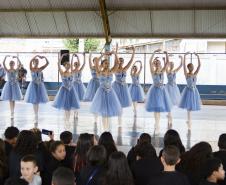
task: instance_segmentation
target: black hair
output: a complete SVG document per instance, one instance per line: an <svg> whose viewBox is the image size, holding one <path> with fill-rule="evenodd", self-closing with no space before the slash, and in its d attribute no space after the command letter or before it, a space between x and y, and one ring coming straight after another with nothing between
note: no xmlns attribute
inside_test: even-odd
<svg viewBox="0 0 226 185"><path fill-rule="evenodd" d="M176 165L176 164L178 161L180 157L180 153L179 149L175 146L171 145L167 145L169 146L166 146L163 150L162 156L166 164L171 166Z"/></svg>
<svg viewBox="0 0 226 185"><path fill-rule="evenodd" d="M19 178L13 177L11 177L6 180L4 185L29 185L29 184L26 180Z"/></svg>
<svg viewBox="0 0 226 185"><path fill-rule="evenodd" d="M30 130L33 132L33 133L35 137L36 141L38 144L42 142L42 135L41 131L37 128L34 128Z"/></svg>
<svg viewBox="0 0 226 185"><path fill-rule="evenodd" d="M176 146L179 150L181 154L185 152L185 147L183 146L179 133L175 130L171 129L167 131L164 136L164 147L171 145L172 145Z"/></svg>
<svg viewBox="0 0 226 185"><path fill-rule="evenodd" d="M150 143L151 145L151 136L147 133L142 133L139 138L138 140L138 144L143 143Z"/></svg>
<svg viewBox="0 0 226 185"><path fill-rule="evenodd" d="M17 141L15 146L14 151L21 156L22 156L30 154L34 154L36 152L37 148L37 144L36 139L33 132L28 130L24 130L20 132L18 136Z"/></svg>
<svg viewBox="0 0 226 185"><path fill-rule="evenodd" d="M156 151L154 147L149 143L145 143L146 142L136 145L134 149L136 156L138 156L142 158L153 158L157 157Z"/></svg>
<svg viewBox="0 0 226 185"><path fill-rule="evenodd" d="M94 146L90 148L87 154L87 160L89 164L93 166L98 165L102 165L106 162L107 156L106 150L105 150L104 146L100 146L102 145L98 146Z"/></svg>
<svg viewBox="0 0 226 185"><path fill-rule="evenodd" d="M72 139L72 133L68 131L65 131L61 133L60 136L60 140L65 144L70 144Z"/></svg>
<svg viewBox="0 0 226 185"><path fill-rule="evenodd" d="M31 162L35 165L33 166L37 166L37 161L35 156L33 155L28 155L24 156L21 160L23 162Z"/></svg>
<svg viewBox="0 0 226 185"><path fill-rule="evenodd" d="M108 168L104 181L103 185L132 185L134 184L133 179L133 177L128 164L125 154L121 152L115 152L110 155L108 163Z"/></svg>
<svg viewBox="0 0 226 185"><path fill-rule="evenodd" d="M75 180L73 172L68 168L62 167L60 167L56 169L53 174L52 179L52 184L55 185L74 185L74 182Z"/></svg>
<svg viewBox="0 0 226 185"><path fill-rule="evenodd" d="M87 158L87 153L90 148L94 145L94 135L92 135L87 133L83 133L79 136L76 148L75 157L75 162L74 166L75 172L81 171L79 170L86 164Z"/></svg>
<svg viewBox="0 0 226 185"><path fill-rule="evenodd" d="M203 171L203 176L205 179L209 177L213 174L214 171L218 171L220 167L222 164L221 160L217 158L213 158L215 157L208 159L203 167L202 173Z"/></svg>
<svg viewBox="0 0 226 185"><path fill-rule="evenodd" d="M4 133L5 138L8 139L12 139L18 136L19 132L19 129L17 127L11 126L9 128L8 126Z"/></svg>
<svg viewBox="0 0 226 185"><path fill-rule="evenodd" d="M64 147L64 143L61 141L53 141L50 145L50 151L51 153L55 153L55 151L56 151L58 146L63 145Z"/></svg>
<svg viewBox="0 0 226 185"><path fill-rule="evenodd" d="M103 145L105 148L107 153L107 157L108 159L111 154L112 153L116 151L117 151L116 145L113 138L111 133L109 132L103 132L100 137L98 143L99 145Z"/></svg>
<svg viewBox="0 0 226 185"><path fill-rule="evenodd" d="M221 149L226 149L226 134L224 133L225 134L221 134L219 137L218 143L218 147Z"/></svg>

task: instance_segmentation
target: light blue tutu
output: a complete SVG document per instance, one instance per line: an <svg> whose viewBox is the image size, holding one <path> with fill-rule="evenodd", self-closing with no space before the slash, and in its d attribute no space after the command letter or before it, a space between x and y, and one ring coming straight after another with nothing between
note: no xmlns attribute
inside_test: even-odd
<svg viewBox="0 0 226 185"><path fill-rule="evenodd" d="M173 105L179 105L181 97L179 88L178 87L176 83L176 73L168 73L167 76L168 82L165 87L170 97L171 101Z"/></svg>
<svg viewBox="0 0 226 185"><path fill-rule="evenodd" d="M8 80L4 85L3 89L2 90L1 99L4 100L14 101L21 100L22 98L22 94L20 89L19 84L17 80L17 72L15 71L9 71L11 72L7 72L7 76Z"/></svg>
<svg viewBox="0 0 226 185"><path fill-rule="evenodd" d="M27 103L37 104L41 103L45 103L48 102L48 96L43 80L43 73L41 72L31 72L32 80L29 84L24 98Z"/></svg>
<svg viewBox="0 0 226 185"><path fill-rule="evenodd" d="M144 101L144 93L143 89L139 83L139 76L135 75L136 76L131 76L132 80L132 83L129 88L130 93L132 101L135 102L140 102Z"/></svg>
<svg viewBox="0 0 226 185"><path fill-rule="evenodd" d="M78 96L80 101L83 100L83 99L86 89L84 85L81 80L81 72L76 72L75 74L74 72L73 79L73 86Z"/></svg>
<svg viewBox="0 0 226 185"><path fill-rule="evenodd" d="M113 76L100 76L99 78L100 82L100 86L97 91L93 99L91 107L91 112L95 114L98 114L104 117L110 117L117 116L121 115L121 110L122 112L121 105L115 92L111 84L113 78L111 77Z"/></svg>
<svg viewBox="0 0 226 185"><path fill-rule="evenodd" d="M97 76L96 70L93 69L91 70L92 78L88 84L84 97L84 101L92 101L98 88L99 88L100 84L99 80Z"/></svg>
<svg viewBox="0 0 226 185"><path fill-rule="evenodd" d="M132 102L130 92L129 94L128 84L127 86L125 79L126 81L126 72L119 72L121 73L116 73L115 75L116 79L113 84L113 86L112 86L114 90L117 95L122 107L127 107L131 106Z"/></svg>
<svg viewBox="0 0 226 185"><path fill-rule="evenodd" d="M79 109L80 107L79 103L79 99L75 90L72 84L73 78L72 76L64 77L62 75L62 85L59 90L54 100L53 105L55 108L60 109L66 110L68 111L74 109Z"/></svg>
<svg viewBox="0 0 226 185"><path fill-rule="evenodd" d="M163 83L164 77L163 73L159 74L153 74L152 76L153 80L153 84L152 85L148 91L147 95L146 106L145 104L146 111L151 112L170 112L172 107L172 104L168 93L165 88Z"/></svg>
<svg viewBox="0 0 226 185"><path fill-rule="evenodd" d="M196 87L196 83L197 79L196 76L190 76L186 78L187 84L187 85L184 89L182 93L181 100L179 106L180 108L187 109L189 111L197 111L201 109L201 100L200 95L197 88Z"/></svg>

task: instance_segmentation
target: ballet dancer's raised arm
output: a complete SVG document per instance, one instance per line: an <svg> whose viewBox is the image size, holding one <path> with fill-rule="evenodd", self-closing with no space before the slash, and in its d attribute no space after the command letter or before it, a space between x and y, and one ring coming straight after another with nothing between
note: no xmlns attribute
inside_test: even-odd
<svg viewBox="0 0 226 185"><path fill-rule="evenodd" d="M181 61L180 60L180 65L172 72L176 73L180 70L183 65L183 57L180 55L179 57Z"/></svg>
<svg viewBox="0 0 226 185"><path fill-rule="evenodd" d="M46 62L44 65L39 68L40 71L44 70L49 64L49 60L44 56L40 56L41 60L42 59L44 58Z"/></svg>
<svg viewBox="0 0 226 185"><path fill-rule="evenodd" d="M127 65L123 68L123 71L127 71L131 65L134 59L135 53L135 48L133 45L132 48L133 52L130 60Z"/></svg>
<svg viewBox="0 0 226 185"><path fill-rule="evenodd" d="M61 67L61 62L64 56L69 55L66 53L64 54L63 54L58 62L58 69L61 75L63 76L64 74L64 72ZM71 65L71 67L72 67L72 66ZM72 69L71 68L71 70L72 70Z"/></svg>
<svg viewBox="0 0 226 185"><path fill-rule="evenodd" d="M95 69L95 64L96 56L92 61L92 53L90 53L89 56L89 65L90 69Z"/></svg>
<svg viewBox="0 0 226 185"><path fill-rule="evenodd" d="M154 72L153 60L156 53L161 51L161 49L157 49L159 50L155 50L150 59L149 62L151 74L155 73Z"/></svg>
<svg viewBox="0 0 226 185"><path fill-rule="evenodd" d="M186 53L185 54L183 60L183 64L184 74L186 77L188 73L186 67L186 56L191 53L188 52Z"/></svg>
<svg viewBox="0 0 226 185"><path fill-rule="evenodd" d="M99 64L102 58L105 54L103 52L100 57L96 60L95 61L95 67L97 75L100 75L101 71L100 64Z"/></svg>
<svg viewBox="0 0 226 185"><path fill-rule="evenodd" d="M142 62L140 60L135 63L137 63L141 64L140 65L139 71L137 73L139 76L141 72L143 67L142 64Z"/></svg>
<svg viewBox="0 0 226 185"><path fill-rule="evenodd" d="M36 58L40 56L38 55L34 56L30 61L30 62L29 66L31 71L33 72L34 70L33 63Z"/></svg>
<svg viewBox="0 0 226 185"><path fill-rule="evenodd" d="M12 57L17 59L17 64L16 71L18 71L21 65L21 62L18 56L14 56Z"/></svg>
<svg viewBox="0 0 226 185"><path fill-rule="evenodd" d="M115 55L115 61L114 65L111 69L110 72L115 73L117 71L119 64L119 59L117 54L116 51L113 51L110 53Z"/></svg>
<svg viewBox="0 0 226 185"><path fill-rule="evenodd" d="M162 68L161 72L165 72L168 66L169 62L169 57L167 51L164 51L165 56L166 55L164 63L164 67Z"/></svg>
<svg viewBox="0 0 226 185"><path fill-rule="evenodd" d="M6 55L3 61L3 66L6 72L9 72L9 70L6 65L6 61L9 56L10 58L10 55Z"/></svg>
<svg viewBox="0 0 226 185"><path fill-rule="evenodd" d="M198 54L196 53L194 53L196 56L198 60L198 66L195 72L194 73L195 77L197 75L200 70L201 64L200 58Z"/></svg>
<svg viewBox="0 0 226 185"><path fill-rule="evenodd" d="M86 63L86 60L84 58L83 64L80 68L79 70L81 73L84 68ZM80 63L79 57L77 55L79 62Z"/></svg>

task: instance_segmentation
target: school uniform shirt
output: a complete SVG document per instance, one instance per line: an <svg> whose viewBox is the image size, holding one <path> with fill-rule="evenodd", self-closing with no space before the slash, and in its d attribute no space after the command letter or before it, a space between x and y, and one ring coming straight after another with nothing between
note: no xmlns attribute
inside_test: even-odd
<svg viewBox="0 0 226 185"><path fill-rule="evenodd" d="M179 172L175 171L171 172L166 172L164 171L162 172L156 176L151 179L150 180L149 184L147 185L190 185L188 180L186 176L183 174Z"/></svg>
<svg viewBox="0 0 226 185"><path fill-rule="evenodd" d="M31 185L42 185L42 180L40 176L38 175L34 175L33 178L32 182L28 184ZM20 178L23 179L23 177Z"/></svg>
<svg viewBox="0 0 226 185"><path fill-rule="evenodd" d="M156 157L154 158L155 157L148 159L142 159L138 160L133 163L132 163L131 167L131 171L133 175L134 179L135 185L147 185L151 178L155 176L157 174L161 173L163 170L163 166L159 158Z"/></svg>

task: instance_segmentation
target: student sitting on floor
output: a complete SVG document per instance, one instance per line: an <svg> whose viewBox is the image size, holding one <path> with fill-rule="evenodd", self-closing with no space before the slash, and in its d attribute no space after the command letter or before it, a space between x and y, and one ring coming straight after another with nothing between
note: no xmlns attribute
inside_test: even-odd
<svg viewBox="0 0 226 185"><path fill-rule="evenodd" d="M200 185L217 185L217 181L222 180L224 180L225 176L225 171L224 171L222 163L220 159L214 158L210 158L212 159L207 160L205 165L203 169L204 181L203 179L200 183Z"/></svg>
<svg viewBox="0 0 226 185"><path fill-rule="evenodd" d="M177 165L180 161L180 153L178 148L174 146L166 146L168 147L164 148L161 159L161 161L164 167L164 171L162 172L158 175L154 177L150 180L149 185L189 185L189 182L187 178L184 174L181 173L176 171L175 169L176 163Z"/></svg>

